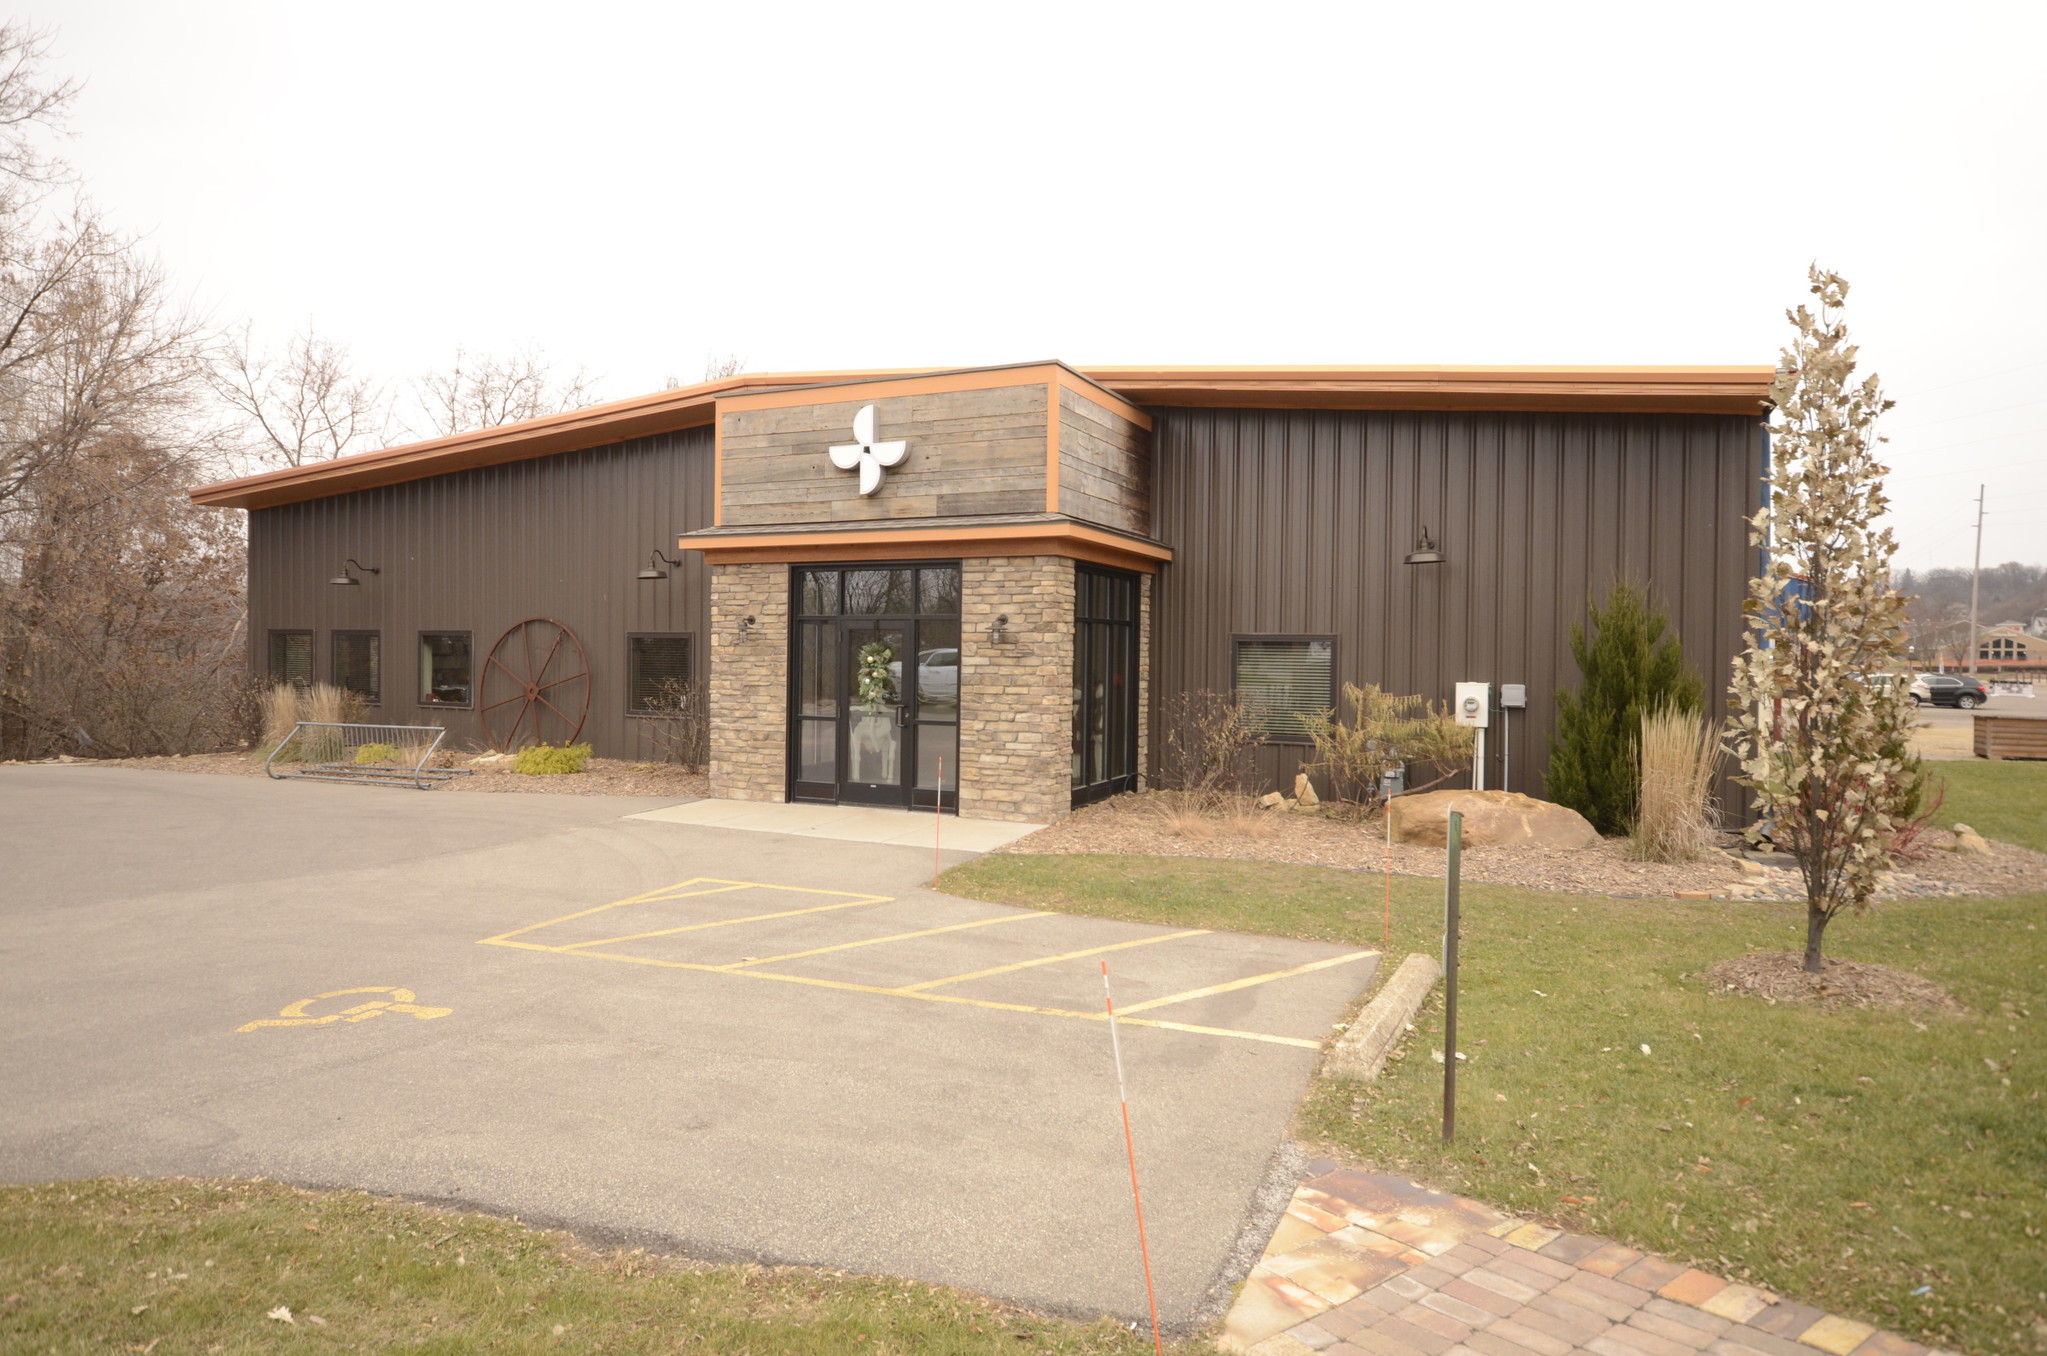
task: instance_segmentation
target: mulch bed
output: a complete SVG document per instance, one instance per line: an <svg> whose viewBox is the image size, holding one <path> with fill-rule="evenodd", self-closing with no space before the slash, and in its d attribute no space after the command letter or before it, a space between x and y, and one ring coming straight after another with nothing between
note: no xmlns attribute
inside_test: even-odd
<svg viewBox="0 0 2047 1356"><path fill-rule="evenodd" d="M1441 878L1447 870L1445 849L1408 844L1385 845L1382 820L1359 820L1350 810L1331 808L1201 816L1184 813L1184 799L1167 791L1109 797L999 850L1007 853L1144 855L1270 861L1378 872L1389 868L1396 874ZM1796 872L1773 867L1746 875L1730 855L1714 851L1691 863L1665 864L1633 860L1624 840L1608 839L1591 848L1567 850L1531 846L1464 848L1462 860L1463 879L1561 892L1641 898L1705 897L1800 900L1804 893ZM1919 862L1901 864L1879 892L1877 899L1971 895L1995 896L2047 888L2047 855L1995 842L1990 857L1966 857L1935 849ZM1937 832L1929 839L1943 844L1949 835Z"/></svg>
<svg viewBox="0 0 2047 1356"><path fill-rule="evenodd" d="M1961 1015L1965 1010L1941 985L1916 974L1879 964L1824 958L1819 975L1804 971L1802 953L1760 951L1712 965L1705 973L1709 988L1715 992L1757 997L1772 1002L1814 1003L1823 1008L1870 1007L1902 1007L1931 1010L1942 1015Z"/></svg>

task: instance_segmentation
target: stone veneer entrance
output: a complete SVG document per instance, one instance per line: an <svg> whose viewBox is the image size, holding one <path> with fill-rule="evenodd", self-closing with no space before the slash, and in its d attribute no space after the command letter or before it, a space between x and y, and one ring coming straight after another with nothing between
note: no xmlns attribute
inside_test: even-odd
<svg viewBox="0 0 2047 1356"><path fill-rule="evenodd" d="M1073 795L1072 774L1076 566L1069 557L1037 556L967 558L961 562L957 806L962 817L1048 823L1070 811ZM713 564L710 675L710 777L713 797L783 802L791 791L790 720L792 566L781 563ZM997 616L1007 616L1001 639L990 639ZM1148 613L1149 587L1141 586L1143 613ZM1144 698L1141 657L1139 709Z"/></svg>

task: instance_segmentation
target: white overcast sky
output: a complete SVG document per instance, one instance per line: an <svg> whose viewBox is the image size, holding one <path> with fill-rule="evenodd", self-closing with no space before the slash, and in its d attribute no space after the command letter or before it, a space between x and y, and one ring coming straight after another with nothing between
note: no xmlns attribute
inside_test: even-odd
<svg viewBox="0 0 2047 1356"><path fill-rule="evenodd" d="M1668 4L942 4L182 3L159 0L24 0L17 15L57 30L56 68L85 81L66 152L113 220L145 234L178 283L211 318L278 340L311 321L370 371L401 381L471 351L538 345L618 398L698 376L709 352L740 354L750 370L994 363L1056 357L1075 363L1771 363L1812 258L1852 279L1851 327L1900 405L1889 418L1903 565L1968 564L1977 485L1989 485L1984 562L2047 560L2047 174L2047 4Z"/></svg>

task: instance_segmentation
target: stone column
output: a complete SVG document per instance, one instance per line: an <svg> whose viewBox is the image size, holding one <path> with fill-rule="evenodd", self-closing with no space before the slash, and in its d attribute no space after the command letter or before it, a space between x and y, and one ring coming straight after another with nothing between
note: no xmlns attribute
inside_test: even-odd
<svg viewBox="0 0 2047 1356"><path fill-rule="evenodd" d="M709 661L709 783L712 797L780 803L786 799L789 620L789 567L784 564L720 564L711 566ZM742 637L742 618L752 615L757 624Z"/></svg>
<svg viewBox="0 0 2047 1356"><path fill-rule="evenodd" d="M959 805L961 817L1047 823L1070 812L1075 572L1072 560L1053 556L970 558L963 562ZM991 642L988 633L997 615L1007 614L1009 641Z"/></svg>

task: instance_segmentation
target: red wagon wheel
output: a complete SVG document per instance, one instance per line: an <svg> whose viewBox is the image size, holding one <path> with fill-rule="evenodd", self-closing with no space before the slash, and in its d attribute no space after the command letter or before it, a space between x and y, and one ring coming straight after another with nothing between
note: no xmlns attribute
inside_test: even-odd
<svg viewBox="0 0 2047 1356"><path fill-rule="evenodd" d="M533 618L513 625L494 644L483 669L479 703L484 733L494 749L508 753L527 744L546 743L560 745L573 744L587 717L590 697L589 668L585 651L573 631L551 619Z"/></svg>

